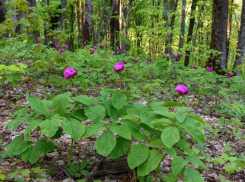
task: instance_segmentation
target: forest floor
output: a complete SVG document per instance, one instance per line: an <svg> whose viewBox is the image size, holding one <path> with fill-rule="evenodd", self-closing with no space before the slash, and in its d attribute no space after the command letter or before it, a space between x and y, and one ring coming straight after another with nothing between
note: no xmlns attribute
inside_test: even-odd
<svg viewBox="0 0 245 182"><path fill-rule="evenodd" d="M245 146L243 138L244 134L244 129L239 133L234 132L234 126L232 125L221 124L220 117L213 117L207 114L203 114L203 108L191 103L188 107L192 107L196 113L200 115L213 130L214 134L208 129L204 130L206 137L206 141L203 147L197 149L203 153L203 161L209 169L199 169L200 172L205 181L210 182L212 181L217 182L221 181L219 175L224 175L225 179L236 182L245 182L245 169L241 171L236 171L230 175L225 171L224 164L216 164L211 161L215 158L222 158L222 153L225 153L230 147L230 152L236 154L240 154L245 151ZM71 162L74 163L79 163L86 159L88 162L88 169L91 173L85 178L88 181L99 179L103 181L132 181L133 176L132 173L124 163L126 159L121 159L118 161L113 161L109 158L104 158L95 152L93 140L86 139L77 141L74 143ZM67 172L68 152L72 138L64 133L61 138L54 140L55 146L55 150L52 152L42 156L37 164L24 163L20 158L12 158L0 159L0 171L8 174L12 173L18 169L30 169L39 166L46 169L50 167L52 172L41 173L42 176L47 176L47 179L35 179L35 181L75 181L75 178ZM23 134L26 127L27 127L27 123L22 123L16 130L8 129L5 127L7 123L13 119L8 115L14 113L19 106L24 106L28 104L25 98L26 88L11 89L9 85L4 85L3 92L3 96L0 100L0 138L2 141L0 151L3 152L6 145L17 136ZM33 96L34 94L41 98L45 98L45 93L56 94L56 88L40 87L42 88L32 90L30 94ZM165 169L161 171L161 176L166 176L171 170L172 157L168 157L161 163L161 167ZM38 132L32 132L31 136L33 140L44 137ZM195 102L195 98L190 95L189 98L191 102ZM26 181L31 179L23 178ZM153 172L150 176L154 176ZM112 164L111 169L109 164ZM19 174L17 177L21 177Z"/></svg>

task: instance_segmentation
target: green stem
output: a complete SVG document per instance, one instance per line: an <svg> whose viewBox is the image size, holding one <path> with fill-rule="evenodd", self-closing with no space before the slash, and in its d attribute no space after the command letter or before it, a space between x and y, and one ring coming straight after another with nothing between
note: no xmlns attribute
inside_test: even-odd
<svg viewBox="0 0 245 182"><path fill-rule="evenodd" d="M75 91L75 98L77 95L77 89L75 85L75 78L73 78L73 82Z"/></svg>
<svg viewBox="0 0 245 182"><path fill-rule="evenodd" d="M135 175L135 170L133 168L133 172L134 182L137 182L136 173Z"/></svg>
<svg viewBox="0 0 245 182"><path fill-rule="evenodd" d="M71 143L70 147L69 152L68 165L70 165L71 161L71 157L73 145L74 142L73 137Z"/></svg>
<svg viewBox="0 0 245 182"><path fill-rule="evenodd" d="M160 162L158 166L156 171L155 176L154 182L157 182L157 179L160 168L160 164L162 163ZM165 154L162 159L161 161L167 156L167 154Z"/></svg>
<svg viewBox="0 0 245 182"><path fill-rule="evenodd" d="M120 80L120 90L122 90L122 75L120 71L119 70Z"/></svg>

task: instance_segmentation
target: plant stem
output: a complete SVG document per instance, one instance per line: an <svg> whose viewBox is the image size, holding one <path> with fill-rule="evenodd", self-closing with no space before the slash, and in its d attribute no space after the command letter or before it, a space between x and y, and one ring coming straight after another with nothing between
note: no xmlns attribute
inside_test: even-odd
<svg viewBox="0 0 245 182"><path fill-rule="evenodd" d="M75 86L75 78L73 78L73 82L75 91L75 98L77 95L77 90Z"/></svg>
<svg viewBox="0 0 245 182"><path fill-rule="evenodd" d="M73 145L74 142L73 137L71 143L70 147L69 152L68 165L70 165L71 161L71 157Z"/></svg>
<svg viewBox="0 0 245 182"><path fill-rule="evenodd" d="M160 164L162 163L160 162L158 166L156 171L155 176L154 182L157 182L157 179L160 168ZM165 154L162 159L161 161L167 156L167 154Z"/></svg>
<svg viewBox="0 0 245 182"><path fill-rule="evenodd" d="M135 175L135 170L133 168L133 172L134 182L137 182L136 173Z"/></svg>
<svg viewBox="0 0 245 182"><path fill-rule="evenodd" d="M119 70L120 82L120 90L122 90L122 75L120 71Z"/></svg>

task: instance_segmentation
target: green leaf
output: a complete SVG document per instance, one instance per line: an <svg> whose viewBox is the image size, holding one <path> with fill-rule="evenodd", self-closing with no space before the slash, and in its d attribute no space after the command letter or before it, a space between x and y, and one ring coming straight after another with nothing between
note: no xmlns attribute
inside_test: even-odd
<svg viewBox="0 0 245 182"><path fill-rule="evenodd" d="M88 163L87 160L86 160L82 161L82 162L80 166L80 170L82 170L86 167Z"/></svg>
<svg viewBox="0 0 245 182"><path fill-rule="evenodd" d="M188 156L187 158L186 156L186 161L190 162L203 168L208 169L206 165L197 157L199 156Z"/></svg>
<svg viewBox="0 0 245 182"><path fill-rule="evenodd" d="M35 147L29 147L31 148L27 148L29 149L25 151L22 155L22 160L25 162L30 161L31 164L33 164L38 161L39 157L40 157L39 150Z"/></svg>
<svg viewBox="0 0 245 182"><path fill-rule="evenodd" d="M132 146L129 152L127 159L128 164L131 169L133 169L138 166L144 162L145 162L149 155L149 148L146 146L142 144L136 144Z"/></svg>
<svg viewBox="0 0 245 182"><path fill-rule="evenodd" d="M13 157L14 155L14 153L16 149L19 145L21 143L24 141L24 136L20 135L22 136L18 136L14 138L12 142L5 147L7 149L8 149L4 154L4 156Z"/></svg>
<svg viewBox="0 0 245 182"><path fill-rule="evenodd" d="M66 111L68 105L69 97L70 93L66 93L58 95L53 99L53 106L55 110L58 114L63 115L67 112Z"/></svg>
<svg viewBox="0 0 245 182"><path fill-rule="evenodd" d="M185 110L187 109L183 108L179 108L181 109L178 109L178 114L177 112L176 118L180 123L184 122L184 121L186 117Z"/></svg>
<svg viewBox="0 0 245 182"><path fill-rule="evenodd" d="M103 106L99 105L94 105L96 106L89 106L85 107L84 112L85 110L85 115L87 116L89 120L96 122L102 121L104 119L105 115L105 108Z"/></svg>
<svg viewBox="0 0 245 182"><path fill-rule="evenodd" d="M48 137L50 137L50 138L54 136L59 128L60 124L61 124L61 120L58 118L51 118L53 119L48 119L41 123L40 126L42 133Z"/></svg>
<svg viewBox="0 0 245 182"><path fill-rule="evenodd" d="M21 171L21 176L23 177L27 177L27 179L30 175L31 171L30 169L24 169L22 170Z"/></svg>
<svg viewBox="0 0 245 182"><path fill-rule="evenodd" d="M161 137L161 141L162 139L163 144L169 148L171 148L174 144L178 142L180 138L180 136L178 128L174 127L169 127L165 128L162 132Z"/></svg>
<svg viewBox="0 0 245 182"><path fill-rule="evenodd" d="M189 166L185 172L185 176L187 177L187 180L184 181L188 182L204 182L204 181L200 174L196 169L190 167Z"/></svg>
<svg viewBox="0 0 245 182"><path fill-rule="evenodd" d="M205 124L204 118L203 120L199 115L191 113L188 113L187 116L191 118L201 122L201 123Z"/></svg>
<svg viewBox="0 0 245 182"><path fill-rule="evenodd" d="M188 162L183 159L183 158L179 156L175 156L172 162L172 166L171 167L173 174L178 175L176 174L180 174L179 173Z"/></svg>
<svg viewBox="0 0 245 182"><path fill-rule="evenodd" d="M214 163L219 164L224 164L226 162L221 158L215 158L213 161Z"/></svg>
<svg viewBox="0 0 245 182"><path fill-rule="evenodd" d="M92 100L91 99L91 98L85 95L80 95L82 96L78 96L73 99L75 99L79 102L85 105L91 105Z"/></svg>
<svg viewBox="0 0 245 182"><path fill-rule="evenodd" d="M70 118L65 119L62 123L62 126L64 130L65 133L71 136L74 140L75 141L76 141L81 138L81 137L85 132L85 128L84 124L81 123L77 120Z"/></svg>
<svg viewBox="0 0 245 182"><path fill-rule="evenodd" d="M149 174L149 173L157 168L159 164L162 160L163 156L162 152L158 150L150 150L149 155L146 161L145 162L138 166L137 171L139 176L145 176Z"/></svg>
<svg viewBox="0 0 245 182"><path fill-rule="evenodd" d="M27 101L28 101L30 106L31 106L31 108L36 110L37 111L41 113L47 117L49 117L49 113L48 109L40 99L36 98L28 98Z"/></svg>
<svg viewBox="0 0 245 182"><path fill-rule="evenodd" d="M88 136L98 135L97 134L98 132L104 130L106 128L106 124L102 122L97 122L93 124L91 124L87 126L86 127L85 133L83 137L86 138Z"/></svg>
<svg viewBox="0 0 245 182"><path fill-rule="evenodd" d="M96 139L95 144L94 146L98 153L106 157L108 156L116 145L116 138L110 131L106 131L108 132L103 133L100 137Z"/></svg>
<svg viewBox="0 0 245 182"><path fill-rule="evenodd" d="M38 125L44 121L40 119L33 119L35 120L31 120L28 124L27 128L25 129L24 136L26 141L29 141L30 139L30 135L32 130L37 127L40 126Z"/></svg>
<svg viewBox="0 0 245 182"><path fill-rule="evenodd" d="M236 163L234 163L230 165L225 165L225 168L229 175L231 175L233 172L234 174L234 172L236 168Z"/></svg>
<svg viewBox="0 0 245 182"><path fill-rule="evenodd" d="M20 124L26 121L26 117L22 117L14 119L7 123L6 127L10 129L17 129Z"/></svg>
<svg viewBox="0 0 245 182"><path fill-rule="evenodd" d="M126 139L131 140L131 135L129 131L125 126L114 123L110 123L112 124L109 124L109 129L116 133L120 136Z"/></svg>
<svg viewBox="0 0 245 182"><path fill-rule="evenodd" d="M173 107L177 106L181 107L184 105L181 103L170 101L168 102L164 103L163 106L168 107Z"/></svg>
<svg viewBox="0 0 245 182"><path fill-rule="evenodd" d="M111 154L111 158L114 159L121 157L125 152L127 152L130 146L131 142L131 140L128 140L122 137L118 137L116 140L116 145L112 151Z"/></svg>
<svg viewBox="0 0 245 182"><path fill-rule="evenodd" d="M187 131L197 142L198 144L202 146L203 145L205 140L205 136L204 136L203 132L198 129L195 129Z"/></svg>
<svg viewBox="0 0 245 182"><path fill-rule="evenodd" d="M112 100L112 104L118 111L120 109L126 104L127 96L120 94L115 94L116 95L113 95Z"/></svg>
<svg viewBox="0 0 245 182"><path fill-rule="evenodd" d="M35 173L42 173L46 171L46 169L41 169L40 166L30 169Z"/></svg>
<svg viewBox="0 0 245 182"><path fill-rule="evenodd" d="M18 146L15 150L14 155L19 155L25 151L30 147L33 142L29 141L24 141L23 143Z"/></svg>
<svg viewBox="0 0 245 182"><path fill-rule="evenodd" d="M84 111L84 109L77 109L79 110L75 110L74 112L69 113L69 116L73 117L78 120L83 121L87 119L87 116L85 116Z"/></svg>
<svg viewBox="0 0 245 182"><path fill-rule="evenodd" d="M54 147L53 142L48 141L43 139L44 140L38 140L36 143L36 147L44 154L46 154L52 151L53 151Z"/></svg>
<svg viewBox="0 0 245 182"><path fill-rule="evenodd" d="M158 148L164 148L163 141L162 143L161 139L154 137L152 139L151 137L149 144L151 147Z"/></svg>

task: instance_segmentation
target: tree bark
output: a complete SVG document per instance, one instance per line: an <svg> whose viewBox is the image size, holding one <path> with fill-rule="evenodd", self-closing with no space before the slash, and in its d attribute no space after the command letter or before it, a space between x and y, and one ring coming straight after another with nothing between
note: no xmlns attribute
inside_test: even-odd
<svg viewBox="0 0 245 182"><path fill-rule="evenodd" d="M126 42L124 47L126 52L128 49L128 42L127 44L128 40L128 31L129 19L130 9L129 11L130 7L130 1L128 0L127 1L126 16L125 31L125 38L127 42Z"/></svg>
<svg viewBox="0 0 245 182"><path fill-rule="evenodd" d="M123 50L123 46L124 48L122 41L122 34L123 26L124 12L124 0L120 0L119 7L119 47L122 51Z"/></svg>
<svg viewBox="0 0 245 182"><path fill-rule="evenodd" d="M184 43L185 27L185 19L186 15L185 14L186 4L186 0L182 0L182 13L181 26L181 30L179 42L179 52L182 52L183 45ZM179 61L181 58L182 54L179 55Z"/></svg>
<svg viewBox="0 0 245 182"><path fill-rule="evenodd" d="M163 7L164 5L163 9L164 9L163 13L163 17L164 21L165 21L164 26L166 30L167 34L166 46L165 51L166 54L170 54L169 55L172 62L174 57L173 55L173 51L171 45L170 36L168 32L169 25L168 22L168 0L163 0Z"/></svg>
<svg viewBox="0 0 245 182"><path fill-rule="evenodd" d="M63 24L64 20L66 17L66 11L62 12L60 16L59 17L58 23L59 21L58 27L59 29L63 29L64 28ZM67 0L61 0L60 10L61 9L65 9L66 8Z"/></svg>
<svg viewBox="0 0 245 182"><path fill-rule="evenodd" d="M227 31L228 11L228 0L213 0L212 19L212 26L211 45L210 49L221 52L221 54L211 54L209 61L207 62L207 66L212 67L213 67L216 73L220 74L224 74L225 72L226 71L222 70L227 68Z"/></svg>
<svg viewBox="0 0 245 182"><path fill-rule="evenodd" d="M195 22L195 18L194 11L195 11L198 0L194 0L192 1L191 10L191 14L189 27L188 31L187 40L187 44L191 43L193 32L193 30ZM187 49L186 51L185 62L184 60L184 65L187 66L189 65L189 61L191 50L192 49Z"/></svg>
<svg viewBox="0 0 245 182"><path fill-rule="evenodd" d="M116 32L117 30L119 33L119 22L118 18L114 18L119 16L119 1L121 0L116 0L115 11L114 9L113 16L115 16L111 19L110 30L110 45L113 50L115 49L115 48ZM116 46L119 46L118 43Z"/></svg>
<svg viewBox="0 0 245 182"><path fill-rule="evenodd" d="M172 44L173 32L175 20L175 16L176 17L174 13L171 18L170 26L171 30L170 39L171 44ZM174 0L173 0L172 4L173 2L173 7L172 8L174 9L170 10L173 12L171 13L176 12L178 3L178 0L174 1Z"/></svg>
<svg viewBox="0 0 245 182"><path fill-rule="evenodd" d="M85 19L84 32L85 40L83 41L90 41L91 39L91 19L92 9L91 0L86 0L85 3Z"/></svg>
<svg viewBox="0 0 245 182"><path fill-rule="evenodd" d="M101 14L100 20L97 31L97 33L96 37L97 35L95 44L97 47L97 45L99 41L101 29L104 17L105 10L107 6L108 2L108 0L105 0L105 1Z"/></svg>
<svg viewBox="0 0 245 182"><path fill-rule="evenodd" d="M109 15L107 19L107 23L106 24L104 33L102 37L102 41L103 41L107 33L110 23L112 14L113 14L116 2L116 0L113 0L111 8Z"/></svg>
<svg viewBox="0 0 245 182"><path fill-rule="evenodd" d="M234 0L229 0L229 4L228 17L227 32L227 59L229 56L229 52L230 40L232 25L232 12L233 14L232 9Z"/></svg>
<svg viewBox="0 0 245 182"><path fill-rule="evenodd" d="M245 0L243 0L242 5L242 6L241 23L239 35L238 45L237 52L238 53L235 60L234 68L236 68L238 66L243 64L245 53ZM238 68L236 71L236 75L238 76L242 73L241 72Z"/></svg>
<svg viewBox="0 0 245 182"><path fill-rule="evenodd" d="M6 1L4 0L0 0L0 24L4 22L5 21L6 9Z"/></svg>

